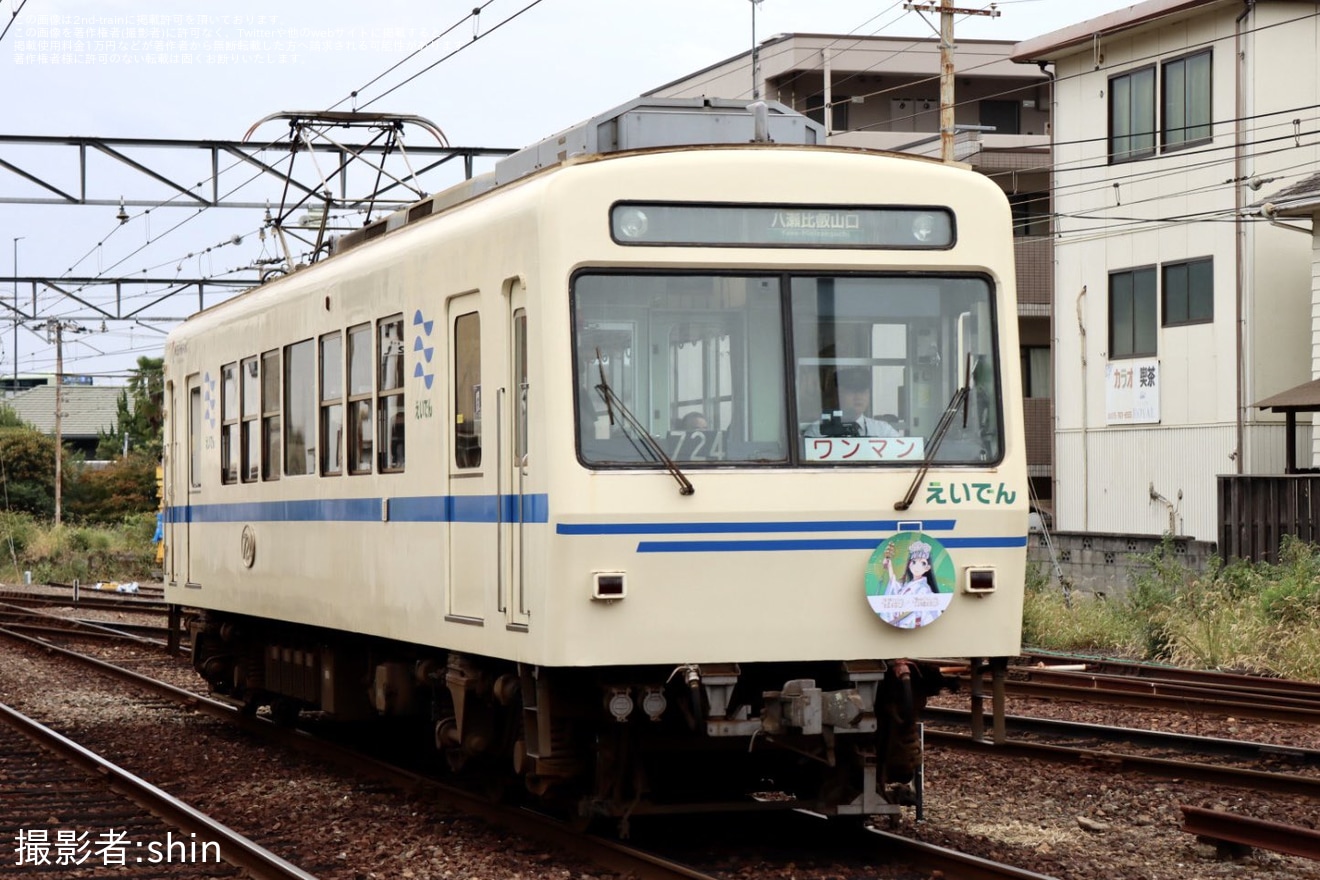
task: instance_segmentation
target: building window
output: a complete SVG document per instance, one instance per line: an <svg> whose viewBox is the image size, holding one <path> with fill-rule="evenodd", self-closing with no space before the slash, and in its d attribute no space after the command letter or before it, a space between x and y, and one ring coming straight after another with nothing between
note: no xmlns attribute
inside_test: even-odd
<svg viewBox="0 0 1320 880"><path fill-rule="evenodd" d="M1167 264L1162 268L1163 314L1163 323L1165 327L1209 322L1213 321L1213 259L1206 258L1181 263Z"/></svg>
<svg viewBox="0 0 1320 880"><path fill-rule="evenodd" d="M1109 99L1110 121L1109 149L1111 162L1120 162L1152 155L1155 150L1155 67L1147 67L1109 79Z"/></svg>
<svg viewBox="0 0 1320 880"><path fill-rule="evenodd" d="M1052 396L1051 388L1052 384L1051 349L1045 346L1021 346L1023 395L1027 398L1048 398Z"/></svg>
<svg viewBox="0 0 1320 880"><path fill-rule="evenodd" d="M403 365L404 359L403 320L400 315L378 321L379 352L378 395L379 456L381 472L403 470L405 454L404 422Z"/></svg>
<svg viewBox="0 0 1320 880"><path fill-rule="evenodd" d="M1109 274L1109 357L1113 359L1155 355L1157 351L1156 330L1156 274L1153 266Z"/></svg>
<svg viewBox="0 0 1320 880"><path fill-rule="evenodd" d="M980 100L978 104L979 125L993 127L993 134L1020 134L1020 114L1021 102L1017 100Z"/></svg>
<svg viewBox="0 0 1320 880"><path fill-rule="evenodd" d="M1167 62L1162 66L1162 142L1165 150L1211 139L1211 54L1209 50Z"/></svg>
<svg viewBox="0 0 1320 880"><path fill-rule="evenodd" d="M848 131L849 117L850 98L845 96L833 96L831 104L831 122L829 128L831 132ZM825 125L824 104L824 98L822 94L813 94L806 98L806 110L804 115L821 125Z"/></svg>
<svg viewBox="0 0 1320 880"><path fill-rule="evenodd" d="M1010 195L1009 199L1013 222L1013 233L1015 237L1036 237L1050 235L1050 197L1048 192L1031 192Z"/></svg>
<svg viewBox="0 0 1320 880"><path fill-rule="evenodd" d="M258 358L252 357L240 361L242 422L241 431L241 478L243 482L253 482L259 478L260 468L260 438L259 427L260 403Z"/></svg>
<svg viewBox="0 0 1320 880"><path fill-rule="evenodd" d="M320 356L320 418L321 474L326 475L337 475L342 473L343 463L343 349L341 333L335 332L322 337Z"/></svg>
<svg viewBox="0 0 1320 880"><path fill-rule="evenodd" d="M221 367L221 407L222 417L221 450L222 483L237 483L239 471L239 404L236 363L230 363Z"/></svg>
<svg viewBox="0 0 1320 880"><path fill-rule="evenodd" d="M280 357L278 351L271 351L263 354L261 358L261 395L263 459L261 464L263 480L277 480L280 474L281 408L281 386Z"/></svg>

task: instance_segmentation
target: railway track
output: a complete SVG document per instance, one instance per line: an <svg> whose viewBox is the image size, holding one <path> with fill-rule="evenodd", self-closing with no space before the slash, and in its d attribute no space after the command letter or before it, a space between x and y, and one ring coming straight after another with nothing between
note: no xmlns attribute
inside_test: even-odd
<svg viewBox="0 0 1320 880"><path fill-rule="evenodd" d="M1287 767L1314 770L1320 760L1317 751L1202 737L1191 737L1010 716L1008 731L1013 741L994 752L1002 756L1019 755L1035 761L1066 762L1093 769L1123 770L1170 779L1203 779L1209 783L1254 790L1296 791L1315 798L1317 777L1240 768L1216 768L1202 771L1193 763L1147 755L1114 754L1092 746L1072 749L1053 742L1029 742L1030 738L1136 742L1146 749L1167 753L1188 751L1223 756L1234 762L1271 762ZM539 829L518 826L518 836L536 839L602 866L633 871L644 877L705 877L702 871L656 854L664 850L614 850L615 842L601 839L586 845L573 829L555 829L553 820L540 818L537 823L550 823ZM950 867L963 856L954 850L922 852L929 845L897 835L898 841L883 841L883 861L905 861L944 871L950 877L1038 877L1047 876L989 862L980 866L972 855L957 869ZM361 754L352 750L336 756L337 747L304 743L306 736L259 720L241 719L228 704L217 703L214 712L236 724L250 723L267 738L288 737L289 747L361 772L364 763ZM370 771L399 790L436 790L434 780L388 765ZM512 819L500 811L483 813L493 806L479 798L469 803L454 802L454 809L479 816L499 827L511 827ZM986 745L941 738L955 734L930 728L927 732L930 744L962 749L987 749ZM967 728L967 712L928 710L932 722ZM1271 846L1271 837L1244 831L1219 843L1225 847L1242 846L1242 840L1253 840L1257 846ZM180 698L200 711L211 712L203 698L190 692ZM51 636L32 642L46 647ZM1271 823L1276 835L1280 833L1278 823Z"/></svg>
<svg viewBox="0 0 1320 880"><path fill-rule="evenodd" d="M638 848L605 836L584 834L556 818L492 803L487 798L442 784L425 775L296 730L280 727L264 719L244 716L228 703L213 700L113 664L50 644L49 637L37 638L0 629L0 633L35 648L84 664L112 678L148 690L154 699L165 699L240 728L291 751L323 761L414 795L424 792L427 800L481 819L523 838L531 838L611 871L652 880L713 880L717 876L663 855L663 847ZM895 862L944 871L950 876L999 880L1051 880L1042 874L875 829L868 829L848 845L861 863ZM819 833L820 823L803 816L804 826L816 829L806 834Z"/></svg>
<svg viewBox="0 0 1320 880"><path fill-rule="evenodd" d="M5 829L16 845L15 860L8 864L34 874L50 869L90 867L133 868L135 877L214 877L243 875L258 880L311 880L315 878L224 825L75 742L6 705L0 706L0 801L14 827Z"/></svg>

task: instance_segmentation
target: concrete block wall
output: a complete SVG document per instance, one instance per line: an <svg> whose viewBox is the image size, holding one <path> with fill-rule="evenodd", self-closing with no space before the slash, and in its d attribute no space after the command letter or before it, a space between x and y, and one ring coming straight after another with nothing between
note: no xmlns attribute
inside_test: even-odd
<svg viewBox="0 0 1320 880"><path fill-rule="evenodd" d="M1164 541L1161 536L1084 532L1051 532L1048 543L1043 533L1030 532L1028 542L1028 564L1040 567L1049 574L1051 582L1057 582L1049 550L1051 542L1060 572L1074 590L1103 594L1113 597L1121 596L1134 584L1134 574L1146 565L1144 558ZM1217 546L1214 542L1200 541L1187 538L1173 538L1172 553L1182 558L1185 565L1194 571L1205 571L1211 559L1217 557Z"/></svg>

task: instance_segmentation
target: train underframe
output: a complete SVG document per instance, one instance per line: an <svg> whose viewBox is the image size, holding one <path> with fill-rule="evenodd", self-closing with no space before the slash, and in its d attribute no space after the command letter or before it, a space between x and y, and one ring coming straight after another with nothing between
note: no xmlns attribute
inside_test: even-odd
<svg viewBox="0 0 1320 880"><path fill-rule="evenodd" d="M194 666L215 691L254 711L267 705L277 721L292 722L301 711L315 711L344 720L408 719L456 775L506 790L522 789L546 806L578 818L615 817L626 832L628 817L658 813L793 808L834 816L894 815L920 798L921 744L919 714L928 697L957 685L933 663L903 660L548 668L211 612L190 622Z"/></svg>

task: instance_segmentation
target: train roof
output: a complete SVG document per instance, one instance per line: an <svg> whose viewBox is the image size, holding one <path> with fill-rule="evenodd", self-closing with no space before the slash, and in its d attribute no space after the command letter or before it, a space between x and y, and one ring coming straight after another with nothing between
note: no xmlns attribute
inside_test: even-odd
<svg viewBox="0 0 1320 880"><path fill-rule="evenodd" d="M569 160L584 157L659 148L766 143L811 146L825 145L826 133L822 125L776 101L747 102L733 99L639 97L533 144L500 160L491 172L471 178L335 240L331 252L337 254L412 222Z"/></svg>

